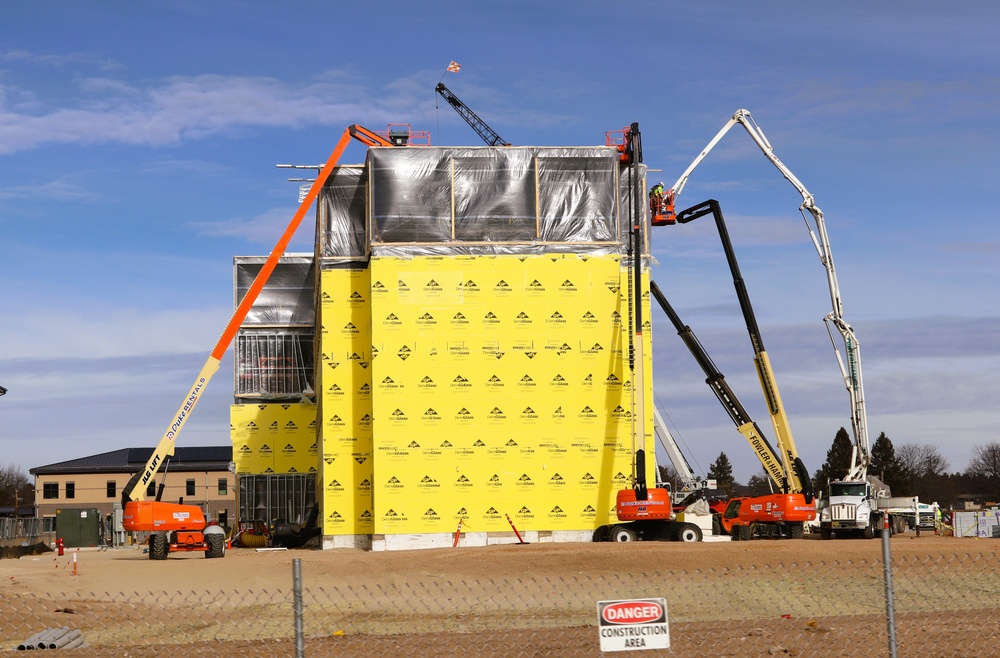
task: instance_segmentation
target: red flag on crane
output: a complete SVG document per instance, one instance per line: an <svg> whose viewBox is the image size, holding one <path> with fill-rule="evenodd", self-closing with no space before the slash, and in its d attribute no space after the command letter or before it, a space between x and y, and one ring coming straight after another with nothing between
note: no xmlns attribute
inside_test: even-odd
<svg viewBox="0 0 1000 658"><path fill-rule="evenodd" d="M452 60L447 68L447 71L452 72L457 72L459 71L461 67L457 62L453 61Z"/></svg>

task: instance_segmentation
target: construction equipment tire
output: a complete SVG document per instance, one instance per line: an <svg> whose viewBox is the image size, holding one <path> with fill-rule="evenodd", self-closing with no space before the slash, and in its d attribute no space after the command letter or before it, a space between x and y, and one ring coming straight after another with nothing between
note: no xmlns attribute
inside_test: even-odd
<svg viewBox="0 0 1000 658"><path fill-rule="evenodd" d="M690 543L703 541L702 531L697 525L689 523L681 523L676 533L676 540L681 542Z"/></svg>
<svg viewBox="0 0 1000 658"><path fill-rule="evenodd" d="M803 538L804 534L804 528L803 523L799 522L790 524L790 537L793 539L799 539Z"/></svg>
<svg viewBox="0 0 1000 658"><path fill-rule="evenodd" d="M636 532L631 528L621 525L616 525L611 528L610 541L617 542L632 542L639 541Z"/></svg>
<svg viewBox="0 0 1000 658"><path fill-rule="evenodd" d="M220 558L224 556L226 544L224 535L220 534L209 534L205 536L206 543L208 544L208 549L205 553L205 558Z"/></svg>
<svg viewBox="0 0 1000 658"><path fill-rule="evenodd" d="M604 525L597 528L594 532L592 538L592 542L606 542L611 541L611 526Z"/></svg>
<svg viewBox="0 0 1000 658"><path fill-rule="evenodd" d="M739 528L740 541L750 541L752 538L752 530L750 526L745 525L741 525Z"/></svg>
<svg viewBox="0 0 1000 658"><path fill-rule="evenodd" d="M149 543L149 560L166 560L168 553L167 535L160 533L155 533L150 536Z"/></svg>

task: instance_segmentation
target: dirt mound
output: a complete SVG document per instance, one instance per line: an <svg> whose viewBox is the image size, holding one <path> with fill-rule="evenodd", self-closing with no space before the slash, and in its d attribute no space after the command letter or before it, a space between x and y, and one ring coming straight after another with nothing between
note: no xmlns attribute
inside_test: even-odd
<svg viewBox="0 0 1000 658"><path fill-rule="evenodd" d="M5 546L0 547L0 559L6 558L17 559L23 556L30 555L39 555L52 552L52 549L42 542L33 545Z"/></svg>

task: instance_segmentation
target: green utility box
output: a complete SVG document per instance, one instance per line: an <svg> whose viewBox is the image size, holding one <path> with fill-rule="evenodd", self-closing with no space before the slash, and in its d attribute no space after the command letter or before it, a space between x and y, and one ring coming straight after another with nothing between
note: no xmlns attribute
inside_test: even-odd
<svg viewBox="0 0 1000 658"><path fill-rule="evenodd" d="M56 514L56 539L62 539L65 548L89 547L98 546L101 542L101 520L99 511L95 508L80 508L76 509L57 509Z"/></svg>

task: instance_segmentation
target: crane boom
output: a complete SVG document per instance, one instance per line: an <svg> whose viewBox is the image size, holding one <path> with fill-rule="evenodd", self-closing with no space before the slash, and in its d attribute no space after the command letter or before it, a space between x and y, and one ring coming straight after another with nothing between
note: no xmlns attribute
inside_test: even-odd
<svg viewBox="0 0 1000 658"><path fill-rule="evenodd" d="M510 144L504 140L484 121L442 83L438 83L435 90L438 94L442 96L477 133L488 146L510 146Z"/></svg>
<svg viewBox="0 0 1000 658"><path fill-rule="evenodd" d="M803 199L800 209L811 239L826 273L832 309L824 318L842 377L850 397L852 430L854 435L851 464L845 480L865 480L871 460L861 363L859 342L852 327L844 320L842 299L823 214L813 197L801 182L774 153L773 148L747 109L740 109L728 121L681 175L666 195L671 204L684 188L690 175L728 131L737 124L742 125L748 134L765 156L798 191ZM843 342L846 364L834 333L834 328ZM804 212L809 212L815 226L810 226Z"/></svg>

